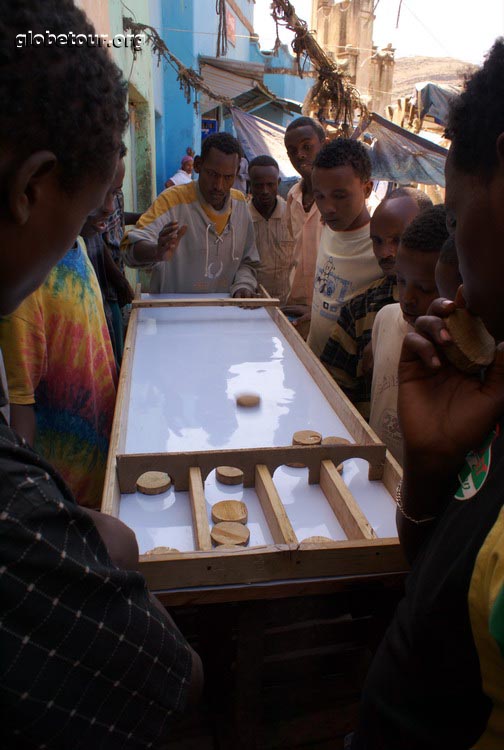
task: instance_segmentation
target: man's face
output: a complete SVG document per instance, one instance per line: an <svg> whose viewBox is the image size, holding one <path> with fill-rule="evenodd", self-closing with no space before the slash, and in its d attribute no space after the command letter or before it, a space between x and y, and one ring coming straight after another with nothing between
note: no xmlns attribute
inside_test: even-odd
<svg viewBox="0 0 504 750"><path fill-rule="evenodd" d="M57 167L47 172L38 182L37 191L25 191L25 198L21 197L29 206L29 211L24 222L18 223L5 205L1 213L0 226L6 251L2 257L2 272L0 276L0 314L7 314L13 311L25 298L42 284L51 269L72 246L86 218L95 208L103 203L111 177L110 172L86 180L81 186L70 193L62 189ZM115 170L117 166L117 159L110 167ZM13 187L9 195L14 196L15 192ZM15 184L16 174L10 182Z"/></svg>
<svg viewBox="0 0 504 750"><path fill-rule="evenodd" d="M400 244L396 260L396 272L400 306L405 320L413 326L418 316L425 315L432 301L439 296L435 280L435 266L440 253L434 252L422 252L409 249Z"/></svg>
<svg viewBox="0 0 504 750"><path fill-rule="evenodd" d="M448 229L454 236L459 262L459 269L463 282L463 293L468 307L474 314L479 315L492 335L498 340L504 340L504 180L503 167L498 168L493 177L489 179L464 173L455 167L450 151L445 166L446 182L446 201Z"/></svg>
<svg viewBox="0 0 504 750"><path fill-rule="evenodd" d="M212 147L203 162L199 159L195 165L195 170L199 175L199 188L204 199L210 206L217 210L221 210L230 194L230 191L238 171L240 159L237 153L226 154Z"/></svg>
<svg viewBox="0 0 504 750"><path fill-rule="evenodd" d="M327 169L318 167L313 169L312 178L312 185L314 197L318 208L325 223L334 231L345 231L358 228L368 221L368 214L365 201L370 195L372 187L372 181L363 182L350 165L344 165Z"/></svg>
<svg viewBox="0 0 504 750"><path fill-rule="evenodd" d="M279 173L277 168L272 165L268 166L254 166L249 170L250 188L253 203L255 207L260 213L269 214L274 210L276 204L278 187L280 183Z"/></svg>
<svg viewBox="0 0 504 750"><path fill-rule="evenodd" d="M108 218L112 215L115 207L115 199L121 190L125 174L125 164L124 159L121 159L116 170L114 177L105 196L103 204L88 217L80 233L85 238L91 237L106 230Z"/></svg>
<svg viewBox="0 0 504 750"><path fill-rule="evenodd" d="M286 132L284 141L287 153L292 165L303 178L310 178L314 159L321 149L323 145L316 132L310 125L305 125Z"/></svg>
<svg viewBox="0 0 504 750"><path fill-rule="evenodd" d="M395 276L395 262L400 239L404 230L418 213L419 209L417 203L411 198L403 197L386 200L377 207L370 221L370 233L375 256L384 274L390 277Z"/></svg>

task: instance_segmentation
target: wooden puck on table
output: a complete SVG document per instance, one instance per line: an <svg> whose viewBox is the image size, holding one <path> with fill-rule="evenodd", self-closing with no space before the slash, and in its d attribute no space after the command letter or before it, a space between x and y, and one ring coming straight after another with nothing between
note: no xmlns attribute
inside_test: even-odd
<svg viewBox="0 0 504 750"><path fill-rule="evenodd" d="M292 445L308 446L319 445L322 440L322 435L314 430L301 430L294 433L292 439ZM305 468L305 464L297 462L287 463L286 465L293 468Z"/></svg>
<svg viewBox="0 0 504 750"><path fill-rule="evenodd" d="M211 539L215 545L230 545L245 546L248 542L250 537L250 533L248 528L240 523L232 522L219 522L211 529Z"/></svg>
<svg viewBox="0 0 504 750"><path fill-rule="evenodd" d="M221 522L225 522L230 521L242 524L246 524L248 519L248 514L247 507L244 502L236 500L226 500L215 503L212 507L212 521L217 524Z"/></svg>
<svg viewBox="0 0 504 750"><path fill-rule="evenodd" d="M165 492L171 485L171 479L167 473L158 471L149 471L144 473L137 479L136 486L138 491L144 494L153 495Z"/></svg>
<svg viewBox="0 0 504 750"><path fill-rule="evenodd" d="M481 368L489 365L494 361L496 347L495 341L485 327L481 318L473 315L467 310L463 308L458 308L445 319L445 325L453 340L442 348L447 358L457 369L470 374L479 372Z"/></svg>
<svg viewBox="0 0 504 750"><path fill-rule="evenodd" d="M313 537L309 537L302 540L301 543L307 543L318 544L331 543L334 541L333 540L329 538L321 536L311 536Z"/></svg>
<svg viewBox="0 0 504 750"><path fill-rule="evenodd" d="M216 477L218 481L224 484L229 485L238 485L243 483L243 471L237 468L228 466L220 466L216 468Z"/></svg>
<svg viewBox="0 0 504 750"><path fill-rule="evenodd" d="M164 546L159 546L149 550L142 554L147 555L153 555L169 553L177 553L180 551L176 549Z"/></svg>
<svg viewBox="0 0 504 750"><path fill-rule="evenodd" d="M348 444L352 443L347 439L335 436L329 436L322 439L322 445L331 445ZM337 466L338 473L342 474L343 470L343 462Z"/></svg>
<svg viewBox="0 0 504 750"><path fill-rule="evenodd" d="M259 405L261 400L259 395L251 393L243 393L236 396L236 402L238 406L246 408L250 408L255 407Z"/></svg>

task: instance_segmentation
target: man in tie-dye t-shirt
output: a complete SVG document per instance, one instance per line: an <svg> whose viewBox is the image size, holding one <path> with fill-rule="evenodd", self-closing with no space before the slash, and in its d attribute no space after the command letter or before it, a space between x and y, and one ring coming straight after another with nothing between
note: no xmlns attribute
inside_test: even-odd
<svg viewBox="0 0 504 750"><path fill-rule="evenodd" d="M57 469L82 505L96 507L100 506L116 392L117 372L98 282L83 243L80 239L52 270L43 285L23 302L14 313L0 320L0 345L3 351L9 387L11 410L11 425L45 458Z"/></svg>

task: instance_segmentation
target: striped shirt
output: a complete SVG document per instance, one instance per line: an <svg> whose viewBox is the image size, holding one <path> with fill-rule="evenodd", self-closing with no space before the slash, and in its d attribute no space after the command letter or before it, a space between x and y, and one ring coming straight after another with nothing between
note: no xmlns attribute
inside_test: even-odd
<svg viewBox="0 0 504 750"><path fill-rule="evenodd" d="M338 384L363 415L367 419L370 409L371 381L363 375L362 368L363 351L370 342L374 319L381 308L398 300L395 279L384 277L374 282L363 292L352 297L341 309L339 317L332 331L321 356L321 360Z"/></svg>

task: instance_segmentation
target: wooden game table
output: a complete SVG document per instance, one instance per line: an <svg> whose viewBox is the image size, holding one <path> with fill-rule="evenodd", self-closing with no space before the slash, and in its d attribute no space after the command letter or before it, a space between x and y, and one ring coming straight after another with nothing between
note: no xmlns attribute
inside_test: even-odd
<svg viewBox="0 0 504 750"><path fill-rule="evenodd" d="M332 693L319 686L332 683L325 673L338 655L349 681L338 685L334 700L353 683L353 712L363 672L400 591L406 566L396 537L394 496L401 469L271 299L257 300L252 310L240 307L238 301L213 295L172 296L142 295L133 302L119 384L102 509L133 527L139 543L141 570L152 590L169 609L203 655L212 690L211 734L223 703L214 696L228 695L227 721L220 724L218 747L276 747L264 735L259 715L274 723L282 712L286 694L296 695L308 669L315 707L320 708ZM213 504L226 499L241 500L248 508L249 545L239 548L214 547L211 538ZM144 471L167 471L173 486L157 496L137 492L136 481ZM300 429L348 439L349 445L292 446L292 435ZM241 486L225 486L216 479L215 468L226 464L243 470L245 480ZM321 728L308 711L306 725L293 732L292 745ZM243 392L259 394L260 405L250 409L237 407L236 397ZM343 736L353 715L350 710L337 728L327 719L326 730ZM271 686L265 714L264 686L283 678L286 693ZM157 546L170 549L159 554L145 554ZM304 646L317 652L311 659L304 655ZM201 716L189 726L207 726ZM203 746L203 735L198 736L194 748ZM307 468L291 468L290 463L302 463ZM278 697L278 712L270 716Z"/></svg>

